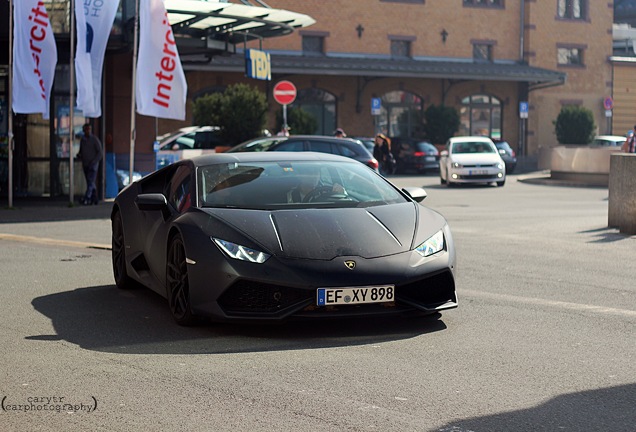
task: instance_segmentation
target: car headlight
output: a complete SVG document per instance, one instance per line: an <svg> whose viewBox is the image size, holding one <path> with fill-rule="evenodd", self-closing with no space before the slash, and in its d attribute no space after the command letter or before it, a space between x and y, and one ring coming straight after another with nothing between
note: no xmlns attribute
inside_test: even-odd
<svg viewBox="0 0 636 432"><path fill-rule="evenodd" d="M496 167L499 169L503 169L503 164L501 163L497 163Z"/></svg>
<svg viewBox="0 0 636 432"><path fill-rule="evenodd" d="M430 256L443 250L445 242L444 239L443 231L441 230L414 249L424 257Z"/></svg>
<svg viewBox="0 0 636 432"><path fill-rule="evenodd" d="M240 245L220 239L212 237L211 238L224 253L231 258L239 260L257 263L264 263L270 256L269 254Z"/></svg>
<svg viewBox="0 0 636 432"><path fill-rule="evenodd" d="M452 165L453 168L462 168L463 166L462 164L455 162L453 162Z"/></svg>

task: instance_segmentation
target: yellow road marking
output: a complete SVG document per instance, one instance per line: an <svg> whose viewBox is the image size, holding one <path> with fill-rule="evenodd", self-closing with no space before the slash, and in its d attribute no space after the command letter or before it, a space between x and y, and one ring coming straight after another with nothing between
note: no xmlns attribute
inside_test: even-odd
<svg viewBox="0 0 636 432"><path fill-rule="evenodd" d="M0 240L8 240L12 241L34 243L50 245L56 245L78 247L111 250L111 244L104 244L89 242L85 242L65 240L47 238L12 234L0 233Z"/></svg>

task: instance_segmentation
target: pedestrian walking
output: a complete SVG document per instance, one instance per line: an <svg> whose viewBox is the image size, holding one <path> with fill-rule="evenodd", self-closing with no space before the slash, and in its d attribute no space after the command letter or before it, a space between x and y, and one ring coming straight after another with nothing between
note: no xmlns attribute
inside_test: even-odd
<svg viewBox="0 0 636 432"><path fill-rule="evenodd" d="M374 158L378 161L380 173L384 175L393 174L395 170L395 159L391 151L391 141L388 137L381 133L378 133L375 138L375 144L373 152Z"/></svg>
<svg viewBox="0 0 636 432"><path fill-rule="evenodd" d="M636 153L636 125L634 125L634 129L632 130L627 134L627 138L625 142L622 147L622 151L626 153Z"/></svg>
<svg viewBox="0 0 636 432"><path fill-rule="evenodd" d="M342 128L337 128L334 132L334 136L339 138L343 138L347 137L347 136L345 132Z"/></svg>
<svg viewBox="0 0 636 432"><path fill-rule="evenodd" d="M86 181L86 191L81 201L83 205L98 204L96 181L99 165L103 155L102 144L96 136L91 133L91 125L86 123L83 127L83 136L80 141L80 150L77 156L81 161Z"/></svg>

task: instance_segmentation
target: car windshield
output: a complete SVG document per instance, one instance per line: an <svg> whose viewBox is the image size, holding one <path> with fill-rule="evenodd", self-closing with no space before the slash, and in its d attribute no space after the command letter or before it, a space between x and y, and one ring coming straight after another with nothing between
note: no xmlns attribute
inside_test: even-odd
<svg viewBox="0 0 636 432"><path fill-rule="evenodd" d="M407 202L406 198L388 182L364 165L357 162L292 161L294 162L233 162L199 167L197 171L199 196L198 200L200 207L237 208L271 210L290 208L324 208L367 207L380 205Z"/></svg>
<svg viewBox="0 0 636 432"><path fill-rule="evenodd" d="M427 142L417 142L416 146L419 152L420 151L428 153L435 154L438 152L436 148L431 144Z"/></svg>
<svg viewBox="0 0 636 432"><path fill-rule="evenodd" d="M451 151L456 154L475 153L495 153L494 147L486 142L481 142L459 142L453 143Z"/></svg>
<svg viewBox="0 0 636 432"><path fill-rule="evenodd" d="M512 149L508 143L504 141L503 142L499 142L495 144L498 149L505 150L508 152L511 152L512 150Z"/></svg>
<svg viewBox="0 0 636 432"><path fill-rule="evenodd" d="M278 138L268 138L256 139L239 145L229 150L228 152L258 152L267 151L274 145L286 139L286 137L280 137Z"/></svg>

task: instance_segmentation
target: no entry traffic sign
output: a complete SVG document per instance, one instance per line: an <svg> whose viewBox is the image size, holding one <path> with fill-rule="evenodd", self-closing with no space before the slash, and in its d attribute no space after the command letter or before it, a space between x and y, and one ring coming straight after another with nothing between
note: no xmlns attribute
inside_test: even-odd
<svg viewBox="0 0 636 432"><path fill-rule="evenodd" d="M296 98L297 92L295 85L292 82L284 80L277 83L274 88L273 93L274 98L279 104L283 105L287 105L293 103Z"/></svg>

